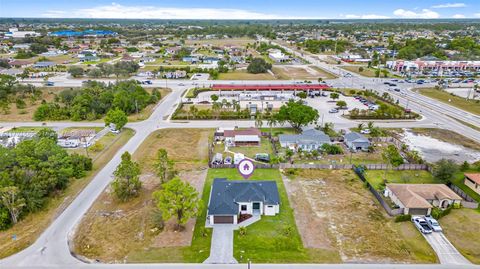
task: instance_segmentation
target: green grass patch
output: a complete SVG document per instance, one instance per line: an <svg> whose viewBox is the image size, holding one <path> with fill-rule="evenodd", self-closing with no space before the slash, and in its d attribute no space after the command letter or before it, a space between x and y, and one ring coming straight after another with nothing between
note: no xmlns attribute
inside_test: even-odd
<svg viewBox="0 0 480 269"><path fill-rule="evenodd" d="M386 174L387 183L421 184L432 183L441 183L433 177L433 175L427 171L421 170L406 170L404 171L388 170ZM382 189L384 181L385 170L366 170L365 175L366 179L372 184L375 189Z"/></svg>
<svg viewBox="0 0 480 269"><path fill-rule="evenodd" d="M417 90L419 93L428 97L442 102L458 108L477 115L480 115L480 102L472 100L467 100L464 98L454 95L442 90L438 90L434 88L422 88Z"/></svg>
<svg viewBox="0 0 480 269"><path fill-rule="evenodd" d="M46 128L48 129L52 129L49 127L13 127L13 128L8 131L8 132L17 133L31 132L35 132L36 133L42 129Z"/></svg>
<svg viewBox="0 0 480 269"><path fill-rule="evenodd" d="M464 184L464 177L465 179L464 173L468 173L469 172L474 173L478 173L478 171L473 170L471 171L467 171L463 172L459 171L460 172L455 173L453 180L451 182L455 185L461 189L468 195L478 202L480 203L480 195Z"/></svg>

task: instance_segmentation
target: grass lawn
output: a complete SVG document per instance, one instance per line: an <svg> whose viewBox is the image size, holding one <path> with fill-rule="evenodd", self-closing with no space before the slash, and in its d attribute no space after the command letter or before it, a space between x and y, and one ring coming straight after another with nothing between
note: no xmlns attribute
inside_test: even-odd
<svg viewBox="0 0 480 269"><path fill-rule="evenodd" d="M276 216L262 216L261 220L247 227L247 234L244 236L239 235L238 231L234 231L234 257L241 263L246 263L249 259L254 263L296 263L319 262L338 262L339 258L337 254L329 251L324 251L304 248L294 220L293 210L290 206L284 185L278 170L264 169L257 169L250 179L253 180L275 180L278 186L281 202L280 213ZM227 178L233 180L239 180L243 179L236 169L210 169L207 177L210 181L216 178ZM291 227L292 231L290 235L286 236L283 232L285 227Z"/></svg>
<svg viewBox="0 0 480 269"><path fill-rule="evenodd" d="M411 183L415 184L438 183L442 183L432 177L434 176L427 171L421 170L414 171L408 170L402 171L388 170L386 174L387 182L390 183ZM385 170L366 170L365 175L366 179L373 185L375 189L382 189L383 179L385 174Z"/></svg>
<svg viewBox="0 0 480 269"><path fill-rule="evenodd" d="M331 78L331 74L316 67L305 66L305 68L300 67L280 66L276 66L272 68L272 70L278 79L287 80L294 79L301 80L303 79L308 80L312 80L313 83L317 83L318 78L322 78L327 79ZM307 69L311 69L311 72L307 71Z"/></svg>
<svg viewBox="0 0 480 269"><path fill-rule="evenodd" d="M17 133L30 132L34 132L36 133L42 129L46 128L50 129L50 127L40 127L42 126L36 127L37 126L33 127L14 127L7 132Z"/></svg>
<svg viewBox="0 0 480 269"><path fill-rule="evenodd" d="M471 100L467 100L464 98L454 95L442 90L438 90L434 88L421 88L417 90L419 93L428 97L442 102L458 108L469 112L480 116L480 103L476 101Z"/></svg>
<svg viewBox="0 0 480 269"><path fill-rule="evenodd" d="M452 210L450 214L440 219L440 223L446 236L451 242L467 259L476 264L480 264L480 234L479 230L480 224L480 211L476 210L463 208L464 209L458 209Z"/></svg>
<svg viewBox="0 0 480 269"><path fill-rule="evenodd" d="M270 133L271 130L272 132L272 136L275 137L276 137L282 134L288 135L289 134L296 134L296 131L292 128L273 128L271 129L267 127L268 128L261 128L259 129L263 132Z"/></svg>
<svg viewBox="0 0 480 269"><path fill-rule="evenodd" d="M105 164L109 162L114 155L134 134L133 130L126 129L106 146L104 150L98 154L93 163L93 170L87 173L86 177L72 181L66 189L58 195L51 198L43 210L30 214L13 227L5 231L0 231L0 258L6 257L24 249L34 242L37 238L50 224L73 200L78 194L91 180L101 169ZM13 234L17 235L17 241L10 240Z"/></svg>
<svg viewBox="0 0 480 269"><path fill-rule="evenodd" d="M463 172L459 171L460 172L455 173L452 183L461 189L468 195L480 203L480 195L464 184L464 173L469 173L467 172L474 173L478 173L478 171L471 170L473 171L467 171Z"/></svg>
<svg viewBox="0 0 480 269"><path fill-rule="evenodd" d="M237 45L235 46L245 46L250 43L251 44L255 43L256 41L257 40L247 37L237 37L239 38L218 39L212 39L192 40L186 40L185 43L187 45L199 45L210 44L214 46Z"/></svg>
<svg viewBox="0 0 480 269"><path fill-rule="evenodd" d="M270 74L268 73L253 74L249 73L245 70L234 70L236 71L226 73L222 73L218 75L218 80L275 80L276 78Z"/></svg>
<svg viewBox="0 0 480 269"><path fill-rule="evenodd" d="M295 215L298 228L305 244L319 248L325 248L338 253L344 263L432 263L437 262L436 255L423 237L410 222L395 223L393 218L389 217L374 197L365 187L352 170L335 170L293 169L288 171L289 177L284 180Z"/></svg>
<svg viewBox="0 0 480 269"><path fill-rule="evenodd" d="M248 146L230 147L229 150L236 153L241 153L248 157L252 158L254 159L256 154L259 153L265 153L270 154L270 157L273 153L273 151L272 146L268 138L262 137L261 140L260 146Z"/></svg>
<svg viewBox="0 0 480 269"><path fill-rule="evenodd" d="M319 73L320 73L322 78L327 79L334 79L338 77L334 74L328 71L317 66L310 66Z"/></svg>

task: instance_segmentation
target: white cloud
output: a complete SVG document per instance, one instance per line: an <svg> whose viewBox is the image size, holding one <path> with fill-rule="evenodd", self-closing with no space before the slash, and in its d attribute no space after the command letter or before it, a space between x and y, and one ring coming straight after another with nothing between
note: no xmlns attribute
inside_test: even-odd
<svg viewBox="0 0 480 269"><path fill-rule="evenodd" d="M448 3L444 4L440 4L432 6L431 8L437 8L435 9L444 8L463 8L467 6L465 3Z"/></svg>
<svg viewBox="0 0 480 269"><path fill-rule="evenodd" d="M466 18L466 16L462 14L456 14L451 17L453 18L458 18L456 19L461 18Z"/></svg>
<svg viewBox="0 0 480 269"><path fill-rule="evenodd" d="M148 6L126 6L115 3L110 4L112 5L106 5L67 11L50 10L44 13L42 17L63 18L110 18L139 19L288 19L303 18L301 17L286 17L273 14L269 14L245 10L239 9L227 9L205 8L179 8Z"/></svg>
<svg viewBox="0 0 480 269"><path fill-rule="evenodd" d="M354 14L347 14L343 16L343 17L347 19L387 19L390 17L381 15L373 14L356 15Z"/></svg>
<svg viewBox="0 0 480 269"><path fill-rule="evenodd" d="M432 19L439 18L440 16L437 12L427 9L423 9L419 12L408 10L402 9L398 9L393 12L395 16L403 18L413 18L428 19Z"/></svg>

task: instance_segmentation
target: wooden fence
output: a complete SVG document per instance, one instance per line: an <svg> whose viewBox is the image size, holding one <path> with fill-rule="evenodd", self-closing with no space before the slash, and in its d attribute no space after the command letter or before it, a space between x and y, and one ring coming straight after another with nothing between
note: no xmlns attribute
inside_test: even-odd
<svg viewBox="0 0 480 269"><path fill-rule="evenodd" d="M475 209L479 207L479 203L477 202L471 197L467 194L461 189L455 185L449 182L448 187L451 189L461 197L465 200L462 200L462 206L468 208Z"/></svg>

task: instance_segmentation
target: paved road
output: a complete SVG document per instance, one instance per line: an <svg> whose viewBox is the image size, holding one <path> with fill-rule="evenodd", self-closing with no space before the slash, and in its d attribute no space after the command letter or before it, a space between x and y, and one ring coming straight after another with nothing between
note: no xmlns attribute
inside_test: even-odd
<svg viewBox="0 0 480 269"><path fill-rule="evenodd" d="M154 80L153 87L163 86L168 83L168 87L173 89L172 94L168 95L155 110L148 120L129 124L127 126L135 130L135 135L130 139L92 180L73 202L64 211L41 235L30 247L10 257L0 260L0 268L6 268L21 267L36 268L108 268L118 267L133 268L143 268L147 267L164 268L225 268L225 265L184 265L180 264L146 265L107 265L103 264L87 265L81 262L72 256L69 249L69 241L76 226L83 216L112 179L112 173L120 161L120 155L125 151L134 152L150 133L157 129L168 128L200 128L229 127L238 126L243 127L254 126L254 121L214 121L172 122L168 120L180 100L181 95L188 87L192 87L194 82L190 81L176 81ZM467 115L461 110L444 105L422 103L416 100L421 97L409 99L398 95L401 104L409 103L410 108L421 112L425 117L422 121L406 122L381 121L377 125L385 127L411 127L415 126L430 127L436 126L452 130L461 130L465 136L475 139L480 140L480 132L460 124L450 118L447 114L447 110L456 115ZM392 268L472 268L468 266L418 265L385 265L255 265L255 268ZM363 87L375 89L382 89L382 80L355 77L350 80L343 78L332 81L332 84L344 87L349 83ZM67 127L72 126L103 126L103 123L71 122L47 123L47 126ZM80 86L83 82L65 77L56 82L56 86ZM38 126L39 123L28 123L9 122L0 124L0 126ZM346 128L356 126L358 122L352 121L346 121L336 128ZM336 67L331 67L323 63L311 61L313 63L336 72L342 72ZM256 81L255 83L271 84L284 83L293 83L289 81ZM216 81L216 83L236 83L243 84L243 81ZM231 265L232 268L245 268L245 265ZM477 118L471 118L469 122L477 123Z"/></svg>
<svg viewBox="0 0 480 269"><path fill-rule="evenodd" d="M204 263L209 264L236 264L237 262L233 255L233 235L234 225L224 224L217 224L213 226L212 240L211 243L210 257L205 260Z"/></svg>
<svg viewBox="0 0 480 269"><path fill-rule="evenodd" d="M427 241L432 247L435 252L439 258L441 264L471 264L465 257L461 255L458 251L450 242L445 236L442 232L434 232L431 234L423 234Z"/></svg>

